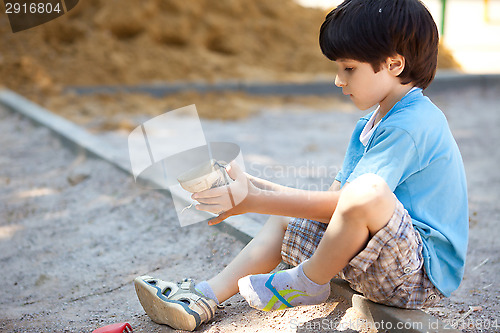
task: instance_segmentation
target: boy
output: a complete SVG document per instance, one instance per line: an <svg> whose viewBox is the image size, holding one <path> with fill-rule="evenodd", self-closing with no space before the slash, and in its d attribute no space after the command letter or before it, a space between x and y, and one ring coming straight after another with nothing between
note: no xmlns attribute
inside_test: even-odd
<svg viewBox="0 0 500 333"><path fill-rule="evenodd" d="M190 280L175 284L148 277L137 278L135 282L139 298L148 315L156 322L191 330L213 317L216 306L239 291L253 308L271 310L324 302L330 294L329 281L337 275L350 282L351 287L375 302L403 308L420 308L433 305L456 289L462 280L468 236L468 212L466 182L462 159L443 114L422 92L434 78L437 63L438 33L431 15L419 0L346 0L326 16L320 31L320 44L322 52L339 66L335 83L362 111L378 104L378 108L359 121L355 128L341 169L329 191L306 191L284 187L243 173L236 165L230 165L228 172L235 182L229 186L231 195L247 194L243 202L233 207L225 186L194 194L192 198L199 202L197 209L220 214L208 223L215 224L232 215L253 212L273 215L261 231L223 271L210 280L201 282L194 287ZM268 275L282 260L296 267ZM293 216L291 220L280 216Z"/></svg>

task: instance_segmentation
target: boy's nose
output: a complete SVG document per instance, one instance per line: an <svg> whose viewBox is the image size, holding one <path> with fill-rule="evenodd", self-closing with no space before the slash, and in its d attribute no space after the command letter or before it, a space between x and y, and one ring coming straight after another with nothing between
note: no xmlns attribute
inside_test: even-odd
<svg viewBox="0 0 500 333"><path fill-rule="evenodd" d="M340 79L339 75L336 75L335 80L335 84L337 87L341 87L345 86L345 82Z"/></svg>

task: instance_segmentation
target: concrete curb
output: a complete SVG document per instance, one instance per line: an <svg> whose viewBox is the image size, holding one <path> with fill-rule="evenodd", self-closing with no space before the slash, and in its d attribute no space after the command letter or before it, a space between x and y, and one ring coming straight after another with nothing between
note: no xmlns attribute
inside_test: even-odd
<svg viewBox="0 0 500 333"><path fill-rule="evenodd" d="M418 333L425 332L429 333L433 332L437 333L444 332L452 333L453 332L461 332L444 323L443 321L433 317L422 311L418 310L409 310L386 306L372 302L362 295L351 289L346 281L334 278L331 282L331 290L332 294L339 295L346 299L349 303L348 305L360 311L363 317L367 319L370 324L377 329L378 332L405 332Z"/></svg>
<svg viewBox="0 0 500 333"><path fill-rule="evenodd" d="M434 80L425 91L427 94L431 94L470 87L472 86L477 87L484 87L494 85L500 85L500 74L466 74L454 71L438 71Z"/></svg>
<svg viewBox="0 0 500 333"><path fill-rule="evenodd" d="M67 146L73 150L82 151L96 158L105 160L130 176L130 164L129 160L117 155L110 147L81 127L63 118L58 116L17 94L8 90L0 90L0 103L14 113L20 114L36 124L47 128L57 136ZM402 332L396 327L404 327L404 332L460 332L448 327L441 321L417 310L403 310L374 303L352 290L345 281L333 279L331 285L332 292L345 298L350 304L375 324L388 323L392 324L384 326L390 332ZM252 238L256 236L262 225L245 216L234 216L218 225L219 229L234 236L244 243L248 243Z"/></svg>
<svg viewBox="0 0 500 333"><path fill-rule="evenodd" d="M113 165L126 174L131 176L131 170L130 161L122 156L117 155L115 151L108 145L81 127L63 118L11 91L7 90L0 90L0 103L12 111L22 115L34 122L36 124L47 128L62 140L63 143L71 149L77 151L82 151L90 156L104 160ZM252 238L256 236L262 225L247 217L243 216L233 216L226 220L230 223L222 222L217 226L223 231L236 237L244 243L248 243ZM186 206L190 204L190 202L186 202Z"/></svg>
<svg viewBox="0 0 500 333"><path fill-rule="evenodd" d="M101 93L110 94L122 92L123 93L142 93L149 94L155 97L160 97L184 91L194 91L202 93L230 91L235 92L243 92L252 95L293 95L297 96L302 95L337 95L342 96L342 90L335 88L333 80L322 80L310 82L284 83L255 82L247 81L220 81L212 83L204 82L187 82L161 83L148 85L126 86L105 85L101 86L83 87L70 87L66 90L82 95ZM465 74L454 71L439 71L434 80L426 91L426 93L435 93L443 91L471 86L479 86L495 84L500 84L500 74Z"/></svg>

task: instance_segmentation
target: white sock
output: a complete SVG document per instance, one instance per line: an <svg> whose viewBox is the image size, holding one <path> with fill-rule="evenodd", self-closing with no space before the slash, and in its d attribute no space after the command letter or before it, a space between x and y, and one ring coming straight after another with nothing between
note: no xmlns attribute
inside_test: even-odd
<svg viewBox="0 0 500 333"><path fill-rule="evenodd" d="M271 274L250 275L240 279L238 282L240 293L247 301L251 307L266 311L284 309L295 306L302 305L320 304L326 301L330 294L330 283L320 285L312 281L305 275L302 267L303 263L297 267Z"/></svg>
<svg viewBox="0 0 500 333"><path fill-rule="evenodd" d="M201 282L195 285L195 289L204 296L210 298L216 302L218 305L219 303L219 302L216 296L211 287L206 280Z"/></svg>

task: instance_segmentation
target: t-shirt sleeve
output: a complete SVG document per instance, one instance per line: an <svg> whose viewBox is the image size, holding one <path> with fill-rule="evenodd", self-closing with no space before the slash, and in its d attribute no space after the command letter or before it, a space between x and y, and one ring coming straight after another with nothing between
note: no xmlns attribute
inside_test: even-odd
<svg viewBox="0 0 500 333"><path fill-rule="evenodd" d="M419 163L419 159L415 143L409 133L399 128L391 127L387 127L377 133L369 147L347 180L347 182L351 182L358 177L364 174L369 173L377 174L386 181L392 191L402 182L411 175L420 169Z"/></svg>
<svg viewBox="0 0 500 333"><path fill-rule="evenodd" d="M342 172L342 170L340 170L337 174L335 178L336 181L342 182L343 177Z"/></svg>

